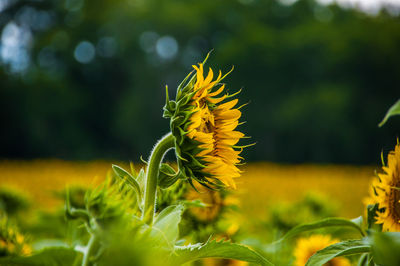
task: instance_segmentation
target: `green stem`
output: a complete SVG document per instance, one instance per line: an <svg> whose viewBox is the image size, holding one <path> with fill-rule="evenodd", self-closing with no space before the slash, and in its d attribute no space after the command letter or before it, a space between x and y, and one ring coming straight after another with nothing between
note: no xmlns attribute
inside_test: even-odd
<svg viewBox="0 0 400 266"><path fill-rule="evenodd" d="M175 140L174 136L170 133L168 133L156 144L150 156L146 173L145 200L143 213L142 220L149 225L152 225L155 211L156 195L158 179L159 168L163 158L165 154L169 149L173 148L175 144Z"/></svg>
<svg viewBox="0 0 400 266"><path fill-rule="evenodd" d="M96 234L91 234L91 236L87 245L87 249L84 254L82 262L82 266L88 266L92 265L91 261L90 260L93 254L95 247L97 243L97 238Z"/></svg>

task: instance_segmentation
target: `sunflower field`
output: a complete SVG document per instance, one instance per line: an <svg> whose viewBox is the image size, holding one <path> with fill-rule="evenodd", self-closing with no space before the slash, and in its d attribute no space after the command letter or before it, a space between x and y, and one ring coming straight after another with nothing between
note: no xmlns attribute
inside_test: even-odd
<svg viewBox="0 0 400 266"><path fill-rule="evenodd" d="M400 3L387 0L368 1L282 0L192 1L166 0L72 0L54 1L0 0L0 209L0 266L111 266L242 265L319 266L323 265L400 266L400 144L398 127L400 111L399 85Z"/></svg>
<svg viewBox="0 0 400 266"><path fill-rule="evenodd" d="M241 152L253 144L237 145L246 135L237 130L242 113L237 105L239 91L232 94L224 92L225 84L221 82L229 73L222 75L221 70L215 78L212 68L205 76L204 66L208 57L203 62L193 66L193 70L178 86L175 101L169 98L167 89L163 116L170 120L170 132L162 137L155 145L148 160L144 160L138 168L132 163L123 167L113 164L104 176L91 179L93 175L105 173L107 162L81 163L70 163L62 161L2 162L2 184L30 190L33 195L27 195L17 190L2 188L0 195L1 202L1 264L8 265L175 265L190 263L217 264L234 264L238 261L263 265L321 265L327 263L335 265L395 265L400 262L400 257L394 251L399 248L400 209L400 143L382 160L383 168L367 187L369 168L298 166L285 167L277 165L253 164L246 168L248 177L241 182L237 181L243 172L238 166L242 161ZM340 203L329 198L338 199L337 190L349 189L353 183L354 189L348 190L352 194L341 198L343 204L354 205L342 212L341 216L361 215L353 219L337 217ZM390 108L380 125L384 124L390 116L399 114L400 100ZM163 162L164 155L173 148L177 162ZM311 190L314 185L319 194L323 191L330 196L311 193L300 196L300 191ZM275 200L283 195L288 195L289 204ZM66 175L70 185L63 189ZM60 200L66 203L60 208ZM250 221L248 217L259 217ZM365 212L360 206L363 201ZM29 212L32 219L26 219Z"/></svg>

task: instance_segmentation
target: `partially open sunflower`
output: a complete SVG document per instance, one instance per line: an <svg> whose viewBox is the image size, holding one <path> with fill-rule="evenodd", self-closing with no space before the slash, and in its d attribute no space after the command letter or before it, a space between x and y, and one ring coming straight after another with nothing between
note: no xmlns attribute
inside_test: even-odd
<svg viewBox="0 0 400 266"><path fill-rule="evenodd" d="M395 150L390 152L388 155L387 166L383 166L382 168L384 172L379 174L377 179L373 180L371 193L368 203L378 204L378 210L376 214L376 224L382 224L382 231L400 231L400 145L399 143L395 146Z"/></svg>
<svg viewBox="0 0 400 266"><path fill-rule="evenodd" d="M176 101L171 101L167 98L164 116L171 119L170 126L176 142L175 146L180 174L192 184L193 179L205 186L214 188L223 186L237 188L234 179L240 176L240 171L237 166L243 158L239 156L244 146L236 146L239 140L246 135L236 130L242 112L236 106L239 99L232 99L237 93L230 95L225 92L225 84L220 83L229 73L222 75L220 70L218 75L214 80L214 73L210 67L205 77L204 62L193 66L194 71L189 74L178 87Z"/></svg>

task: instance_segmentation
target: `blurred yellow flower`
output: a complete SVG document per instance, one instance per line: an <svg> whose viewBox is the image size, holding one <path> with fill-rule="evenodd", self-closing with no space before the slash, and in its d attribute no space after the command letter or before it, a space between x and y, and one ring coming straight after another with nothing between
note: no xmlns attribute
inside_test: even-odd
<svg viewBox="0 0 400 266"><path fill-rule="evenodd" d="M382 167L384 173L378 174L378 178L374 179L372 183L371 198L366 202L374 204L378 204L379 211L377 212L376 223L378 224L382 224L382 231L400 231L400 144L397 144L394 151L391 151L388 155L388 159L387 166Z"/></svg>
<svg viewBox="0 0 400 266"><path fill-rule="evenodd" d="M189 188L185 196L186 200L195 200L199 199L208 206L204 207L192 207L187 210L191 215L194 218L201 222L211 222L218 218L221 213L221 210L224 204L219 191L205 189L205 188L199 186L196 187L197 191L192 188Z"/></svg>
<svg viewBox="0 0 400 266"><path fill-rule="evenodd" d="M15 255L22 256L27 256L31 254L31 248L26 242L25 238L18 230L14 225L10 223L6 215L0 213L0 257L5 256Z"/></svg>
<svg viewBox="0 0 400 266"><path fill-rule="evenodd" d="M294 266L304 266L307 262L310 257L318 251L326 247L340 241L337 239L333 239L327 235L313 235L306 238L300 238L297 242L294 252L295 259ZM325 265L336 266L349 266L351 265L349 260L345 258L334 258Z"/></svg>
<svg viewBox="0 0 400 266"><path fill-rule="evenodd" d="M202 260L202 265L207 266L245 266L249 265L249 263L244 261L235 260L223 259L208 258Z"/></svg>

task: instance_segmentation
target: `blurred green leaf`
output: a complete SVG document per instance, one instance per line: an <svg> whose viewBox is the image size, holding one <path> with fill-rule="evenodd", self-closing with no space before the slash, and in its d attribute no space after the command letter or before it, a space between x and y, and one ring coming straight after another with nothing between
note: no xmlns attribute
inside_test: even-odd
<svg viewBox="0 0 400 266"><path fill-rule="evenodd" d="M40 239L32 244L33 249L36 250L40 250L52 248L67 248L69 247L67 243L65 241L58 239Z"/></svg>
<svg viewBox="0 0 400 266"><path fill-rule="evenodd" d="M160 213L156 218L154 223L152 227L151 235L155 238L158 243L162 245L167 245L172 250L179 235L179 228L178 226L181 220L182 213L185 208L181 205L176 205L174 206L170 206L166 208L162 211Z"/></svg>
<svg viewBox="0 0 400 266"><path fill-rule="evenodd" d="M348 227L353 228L360 232L361 235L364 236L364 233L361 227L356 223L351 220L346 219L342 218L328 218L316 222L303 224L297 226L292 229L285 235L280 239L273 244L278 243L284 241L301 233L309 231L327 227L335 227L333 226Z"/></svg>
<svg viewBox="0 0 400 266"><path fill-rule="evenodd" d="M27 210L30 205L28 198L27 199L25 195L18 191L10 188L2 187L0 189L0 210L4 210L7 214L7 215L11 216L16 214L20 211Z"/></svg>
<svg viewBox="0 0 400 266"><path fill-rule="evenodd" d="M400 232L387 232L385 233L374 233L372 237L370 238L372 247L372 251L374 262L380 265L400 265Z"/></svg>
<svg viewBox="0 0 400 266"><path fill-rule="evenodd" d="M362 254L358 260L357 265L358 266L363 266L368 265L367 262L368 264L369 257L368 255L370 254L366 253L364 254Z"/></svg>
<svg viewBox="0 0 400 266"><path fill-rule="evenodd" d="M172 265L177 265L204 258L208 258L212 257L217 258L232 259L256 263L260 265L274 265L258 253L243 245L233 243L226 241L221 241L211 240L204 244L199 244L184 246L176 246L175 250L170 259Z"/></svg>
<svg viewBox="0 0 400 266"><path fill-rule="evenodd" d="M28 257L10 257L0 258L0 265L4 265L11 266L15 265L22 266L20 265L39 266L64 266L62 265L69 266L74 265L74 261L76 260L78 254L74 249L68 248L56 247L58 248L49 248L45 249L38 253Z"/></svg>
<svg viewBox="0 0 400 266"><path fill-rule="evenodd" d="M394 105L390 107L390 108L386 114L384 118L379 124L378 126L381 127L385 124L390 117L396 115L400 115L400 98Z"/></svg>
<svg viewBox="0 0 400 266"><path fill-rule="evenodd" d="M356 223L354 224L358 225L358 227L362 228L363 224L363 216L359 216L359 217L352 219L351 218L351 222Z"/></svg>
<svg viewBox="0 0 400 266"><path fill-rule="evenodd" d="M121 179L125 181L138 193L139 203L142 196L142 195L139 183L136 180L131 174L122 168L118 166L113 164L112 167L114 171Z"/></svg>
<svg viewBox="0 0 400 266"><path fill-rule="evenodd" d="M306 266L319 266L324 264L328 262L332 259L336 257L350 255L356 255L370 252L371 248L370 244L365 241L366 240L360 239L362 240L352 240L340 242L329 246L317 252L313 255L310 258L307 262Z"/></svg>

